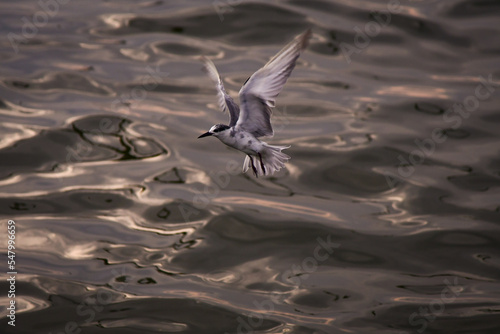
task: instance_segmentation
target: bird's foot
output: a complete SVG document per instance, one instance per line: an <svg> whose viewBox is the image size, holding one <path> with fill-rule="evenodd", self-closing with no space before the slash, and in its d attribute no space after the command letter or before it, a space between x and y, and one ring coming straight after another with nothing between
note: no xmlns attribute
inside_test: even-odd
<svg viewBox="0 0 500 334"><path fill-rule="evenodd" d="M256 168L254 164L253 158L249 155L248 155L250 159L252 167L252 169L256 177L258 178L258 173Z"/></svg>
<svg viewBox="0 0 500 334"><path fill-rule="evenodd" d="M263 174L266 175L266 171L265 166L263 162L261 153L259 151L258 155L260 160L261 167L263 171Z"/></svg>

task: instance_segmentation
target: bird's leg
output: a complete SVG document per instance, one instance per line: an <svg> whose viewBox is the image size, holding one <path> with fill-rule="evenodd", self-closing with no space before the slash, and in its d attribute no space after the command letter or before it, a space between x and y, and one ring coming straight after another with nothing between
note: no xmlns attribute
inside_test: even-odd
<svg viewBox="0 0 500 334"><path fill-rule="evenodd" d="M257 170L254 164L254 162L251 156L252 155L248 155L250 159L252 166L252 168L256 177L258 178L258 175Z"/></svg>
<svg viewBox="0 0 500 334"><path fill-rule="evenodd" d="M265 166L263 162L261 153L259 151L258 155L260 159L260 162L264 175L266 175L266 171Z"/></svg>

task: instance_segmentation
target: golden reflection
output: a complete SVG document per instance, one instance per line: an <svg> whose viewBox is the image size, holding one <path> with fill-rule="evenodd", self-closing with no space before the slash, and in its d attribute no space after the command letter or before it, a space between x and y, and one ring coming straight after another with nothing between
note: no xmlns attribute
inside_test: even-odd
<svg viewBox="0 0 500 334"><path fill-rule="evenodd" d="M150 318L131 317L133 318L119 319L107 319L99 321L100 326L104 328L135 328L143 330L152 331L159 331L158 327L161 328L161 332L183 332L188 330L188 325L183 323L172 322L168 320L155 320L153 323Z"/></svg>
<svg viewBox="0 0 500 334"><path fill-rule="evenodd" d="M16 298L16 313L31 312L49 308L52 305L48 302L31 296L21 296L17 295ZM0 305L8 305L10 299L8 298L6 293L5 297L0 297ZM7 315L6 308L2 308L0 312L0 317L4 318Z"/></svg>
<svg viewBox="0 0 500 334"><path fill-rule="evenodd" d="M22 240L21 247L24 250L36 251L45 253L49 253L57 256L61 256L67 259L78 260L92 259L94 257L94 253L97 248L97 244L94 242L86 242L76 243L72 240L65 239L59 234L54 233L47 230L28 230L23 232L19 239Z"/></svg>
<svg viewBox="0 0 500 334"><path fill-rule="evenodd" d="M179 235L185 234L186 235L193 233L198 225L203 223L200 221L185 222L182 227L178 226L173 226L168 230L163 226L159 228L157 227L150 227L138 216L133 215L130 211L122 211L118 210L116 215L113 217L113 221L133 230L141 231L150 233L154 233L160 235L168 236ZM97 218L105 221L109 220L109 216L105 215L99 216L98 214ZM137 222L142 222L143 225L141 225Z"/></svg>
<svg viewBox="0 0 500 334"><path fill-rule="evenodd" d="M442 88L433 87L415 86L391 86L389 87L384 87L377 90L374 94L387 96L388 95L396 96L422 98L429 98L433 99L437 98L444 99L451 99L452 95L450 91L446 89Z"/></svg>
<svg viewBox="0 0 500 334"><path fill-rule="evenodd" d="M79 46L84 49L91 49L89 50L98 49L103 49L104 47L103 45L97 44L83 43L79 43Z"/></svg>
<svg viewBox="0 0 500 334"><path fill-rule="evenodd" d="M33 129L28 128L26 125L14 123L9 123L5 122L1 124L1 131L4 136L0 140L0 149L14 146L17 142L36 136L38 133L38 131ZM0 108L0 114L5 114L13 112L9 110L4 112Z"/></svg>
<svg viewBox="0 0 500 334"><path fill-rule="evenodd" d="M283 306L279 303L274 304L275 308L271 310L255 308L253 309L248 306L250 305L240 305L239 298L241 298L239 291L233 298L227 293L222 297L219 298L211 292L202 292L191 290L181 290L179 289L174 291L170 290L164 290L163 294L169 297L187 299L191 299L212 305L217 305L236 312L240 314L262 314L264 319L275 317L290 319L291 316L287 305ZM323 317L318 314L293 313L293 319L296 320L321 324L330 324L337 319L334 317ZM271 293L266 294L256 293L254 297L256 301L268 300L272 302L271 297ZM280 310L281 306L284 309Z"/></svg>
<svg viewBox="0 0 500 334"><path fill-rule="evenodd" d="M66 244L63 253L63 257L74 260L94 259L94 253L97 249L97 246L95 242L90 242L88 243L83 243L74 245L70 245Z"/></svg>
<svg viewBox="0 0 500 334"><path fill-rule="evenodd" d="M34 116L41 116L55 114L52 110L47 109L43 109L33 108L22 106L11 102L7 100L2 100L6 107L4 108L0 108L0 113L5 115L12 116L14 112L18 113L18 116L26 118ZM16 125L17 126L25 126L25 125L14 123L2 122L2 125L8 124L12 124L12 126Z"/></svg>
<svg viewBox="0 0 500 334"><path fill-rule="evenodd" d="M327 219L332 220L340 221L340 218L331 212L320 210L305 206L275 201L265 200L256 198L244 197L233 196L233 197L218 198L213 201L223 204L243 205L247 207L252 206L261 207L265 207L290 213L297 214L301 214L323 218Z"/></svg>
<svg viewBox="0 0 500 334"><path fill-rule="evenodd" d="M140 50L127 48L121 48L120 51L121 54L125 56L134 60L141 61L148 61L149 57L150 58L148 54L145 52Z"/></svg>
<svg viewBox="0 0 500 334"><path fill-rule="evenodd" d="M111 15L105 15L101 16L101 18L104 22L105 23L111 27L117 29L119 28L127 25L129 20L136 17L135 16L134 14L113 14Z"/></svg>

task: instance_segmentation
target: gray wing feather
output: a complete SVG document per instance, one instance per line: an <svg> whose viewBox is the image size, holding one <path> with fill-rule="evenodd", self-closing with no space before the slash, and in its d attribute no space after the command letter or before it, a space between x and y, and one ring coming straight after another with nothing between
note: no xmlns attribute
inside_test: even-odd
<svg viewBox="0 0 500 334"><path fill-rule="evenodd" d="M308 41L311 35L311 30L305 32L298 36L270 60L267 64L252 75L241 89L239 93L241 109L240 116L236 126L251 133L257 137L273 135L273 130L270 122L271 110L275 105L275 99L281 91L292 71L301 52L307 47Z"/></svg>
<svg viewBox="0 0 500 334"><path fill-rule="evenodd" d="M205 71L213 82L215 83L217 91L218 103L220 109L224 112L228 111L230 115L230 122L229 126L233 126L236 124L239 117L240 111L239 107L230 96L226 92L221 78L215 66L211 60L205 57L201 57L203 62Z"/></svg>

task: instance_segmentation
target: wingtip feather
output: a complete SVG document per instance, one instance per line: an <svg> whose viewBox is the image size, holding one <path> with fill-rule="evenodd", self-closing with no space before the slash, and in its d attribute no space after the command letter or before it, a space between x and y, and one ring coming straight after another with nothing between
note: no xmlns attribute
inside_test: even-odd
<svg viewBox="0 0 500 334"><path fill-rule="evenodd" d="M309 27L306 31L298 36L299 44L300 49L303 50L309 45L309 41L312 35L312 29L310 28Z"/></svg>
<svg viewBox="0 0 500 334"><path fill-rule="evenodd" d="M208 58L204 56L201 56L200 59L204 65L202 69L203 69L214 82L217 83L221 80L220 76L216 68L214 63Z"/></svg>

